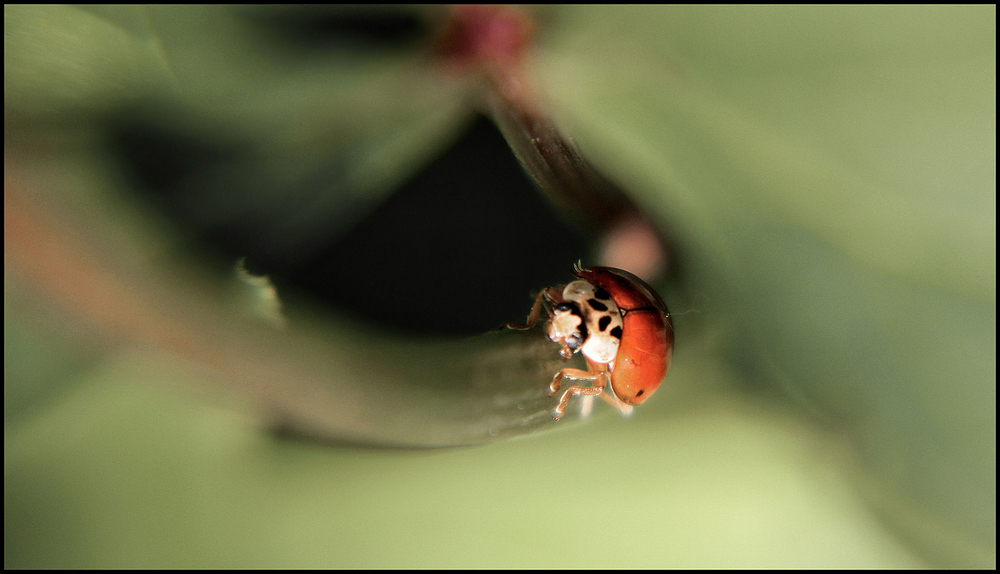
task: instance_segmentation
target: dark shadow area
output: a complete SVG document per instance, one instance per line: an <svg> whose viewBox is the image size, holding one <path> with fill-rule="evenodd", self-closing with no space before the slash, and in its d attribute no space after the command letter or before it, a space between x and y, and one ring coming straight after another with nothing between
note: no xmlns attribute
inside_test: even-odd
<svg viewBox="0 0 1000 574"><path fill-rule="evenodd" d="M133 121L115 128L114 137L123 169L143 198L174 221L189 247L224 269L246 256L251 272L270 275L282 294L303 295L352 316L394 330L417 334L470 335L482 333L506 322L523 320L530 308L532 291L570 279L571 264L587 255L587 240L581 231L568 225L541 195L516 160L502 136L488 119L478 116L465 135L346 232L324 244L279 249L265 238L281 226L267 220L268 210L247 210L239 182L249 180L244 172L227 184L233 165L246 166L246 154L242 144L208 144L163 126ZM232 210L225 217L207 218L200 207L208 195L218 211L220 202L231 202ZM316 181L317 193L336 193ZM281 218L281 209L274 209L274 220Z"/></svg>

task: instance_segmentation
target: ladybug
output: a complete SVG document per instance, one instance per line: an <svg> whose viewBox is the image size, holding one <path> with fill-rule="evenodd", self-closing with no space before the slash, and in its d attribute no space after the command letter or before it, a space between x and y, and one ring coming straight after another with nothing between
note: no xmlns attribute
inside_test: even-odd
<svg viewBox="0 0 1000 574"><path fill-rule="evenodd" d="M593 386L571 386L564 391L553 415L558 420L564 413L571 395L597 395L626 414L649 397L664 379L671 360L674 334L669 311L659 296L640 278L624 270L608 267L594 267L586 269L575 266L573 272L578 279L565 285L546 288L537 296L526 324L511 323L506 326L513 329L530 329L536 324L544 303L548 316L544 329L550 340L561 345L560 354L566 361L575 353L582 352L589 369L563 368L551 380L549 397L558 392L563 378L593 382ZM603 390L609 383L611 388L610 394Z"/></svg>

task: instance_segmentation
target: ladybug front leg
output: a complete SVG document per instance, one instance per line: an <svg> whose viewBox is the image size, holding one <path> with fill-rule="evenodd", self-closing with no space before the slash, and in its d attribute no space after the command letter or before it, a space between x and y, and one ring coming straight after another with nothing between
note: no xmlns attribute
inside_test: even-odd
<svg viewBox="0 0 1000 574"><path fill-rule="evenodd" d="M561 294L562 290L558 288L550 287L542 290L537 296L527 320L525 324L511 322L505 325L506 328L517 330L525 330L530 329L535 326L540 315L544 300L546 299L555 303L561 302L562 298Z"/></svg>
<svg viewBox="0 0 1000 574"><path fill-rule="evenodd" d="M561 381L563 377L579 380L586 380L593 381L596 385L591 387L573 386L568 388L564 391L556 408L554 418L557 420L562 417L566 409L570 395L585 395L590 396L601 395L606 384L606 372L591 372L573 368L565 368L555 375L550 385L550 391L547 395L552 396L559 391ZM600 386L596 386L599 380L601 382Z"/></svg>

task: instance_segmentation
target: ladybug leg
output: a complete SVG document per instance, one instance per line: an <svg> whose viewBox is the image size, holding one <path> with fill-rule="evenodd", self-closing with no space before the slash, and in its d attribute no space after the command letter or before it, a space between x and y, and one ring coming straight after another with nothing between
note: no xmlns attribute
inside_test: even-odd
<svg viewBox="0 0 1000 574"><path fill-rule="evenodd" d="M594 373L574 368L565 368L557 373L550 384L550 391L547 396L553 396L560 388L560 382L564 376L576 380L587 380L596 381L603 376L603 373Z"/></svg>
<svg viewBox="0 0 1000 574"><path fill-rule="evenodd" d="M557 420L562 417L567 407L570 396L589 395L589 396L598 395L604 396L603 390L606 383L606 372L601 372L595 373L573 368L566 368L557 373L551 382L549 396L552 396L559 391L561 381L563 377L579 380L589 380L594 382L595 386L588 387L578 386L573 386L568 388L564 391L556 408L554 418ZM601 381L600 386L596 386L597 381Z"/></svg>
<svg viewBox="0 0 1000 574"><path fill-rule="evenodd" d="M556 302L561 301L561 289L550 287L541 291L536 298L526 322L524 324L512 322L504 325L507 329L522 330L526 330L534 327L541 313L543 301L547 299L551 302Z"/></svg>

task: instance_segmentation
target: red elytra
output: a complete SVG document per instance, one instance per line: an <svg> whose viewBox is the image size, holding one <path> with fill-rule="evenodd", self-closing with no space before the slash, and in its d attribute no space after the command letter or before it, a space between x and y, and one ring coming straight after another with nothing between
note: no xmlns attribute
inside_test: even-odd
<svg viewBox="0 0 1000 574"><path fill-rule="evenodd" d="M566 285L546 288L537 297L526 324L508 324L510 328L527 329L536 324L543 302L547 302L548 320L544 329L551 340L561 344L560 354L567 360L575 352L582 352L588 364L588 371L566 367L557 373L550 384L550 396L558 392L562 378L594 382L594 387L572 386L564 391L555 410L556 420L564 414L570 395L597 395L626 414L636 405L641 404L659 387L669 367L674 339L673 328L668 309L661 299L643 280L624 270L609 267L577 268L572 272L580 279ZM612 393L602 392L608 382Z"/></svg>
<svg viewBox="0 0 1000 574"><path fill-rule="evenodd" d="M624 270L607 267L596 267L573 271L576 276L609 292L622 313L623 325L621 341L610 375L611 387L617 398L629 405L640 405L658 388L668 371L672 355L674 333L668 309L659 296L641 279Z"/></svg>

